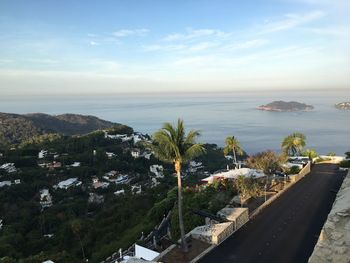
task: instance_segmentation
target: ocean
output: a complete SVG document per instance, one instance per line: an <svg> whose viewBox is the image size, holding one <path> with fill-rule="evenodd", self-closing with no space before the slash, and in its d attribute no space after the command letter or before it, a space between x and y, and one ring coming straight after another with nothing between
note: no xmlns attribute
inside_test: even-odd
<svg viewBox="0 0 350 263"><path fill-rule="evenodd" d="M226 137L234 135L240 142L244 150L251 154L269 149L279 151L281 142L284 137L296 131L304 133L307 138L307 148L313 148L322 155L332 151L342 155L347 151L350 151L350 111L342 111L335 108L333 104L344 101L350 101L350 89L336 90L325 90L301 91L244 91L225 93L220 93L142 94L54 95L28 96L0 96L0 112L17 113L28 113L41 112L51 114L74 113L92 115L108 120L132 126L135 131L151 134L161 127L163 122L174 122L179 118L184 119L186 127L190 129L199 129L202 135L199 141L217 144L222 147ZM314 105L314 110L306 112L271 112L256 110L257 106L268 103L276 100L296 101Z"/></svg>

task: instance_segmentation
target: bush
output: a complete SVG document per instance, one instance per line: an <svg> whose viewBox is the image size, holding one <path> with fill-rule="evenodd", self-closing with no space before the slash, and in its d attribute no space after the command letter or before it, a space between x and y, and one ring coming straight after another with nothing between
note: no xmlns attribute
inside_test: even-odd
<svg viewBox="0 0 350 263"><path fill-rule="evenodd" d="M346 168L350 168L350 161L346 160L342 160L344 161L341 161L339 165L340 165L340 167Z"/></svg>
<svg viewBox="0 0 350 263"><path fill-rule="evenodd" d="M301 169L297 166L292 166L288 172L288 174L298 174L299 173Z"/></svg>

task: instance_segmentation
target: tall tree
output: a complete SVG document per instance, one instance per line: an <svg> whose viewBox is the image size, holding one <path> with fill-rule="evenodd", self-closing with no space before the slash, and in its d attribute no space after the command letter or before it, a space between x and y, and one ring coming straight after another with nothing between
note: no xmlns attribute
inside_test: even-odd
<svg viewBox="0 0 350 263"><path fill-rule="evenodd" d="M181 168L183 164L206 152L202 144L196 143L196 138L201 134L196 130L190 130L186 136L183 120L178 119L176 127L169 123L164 123L162 129L153 134L152 139L152 148L157 158L165 162L174 164L174 167L177 175L178 191L178 213L182 247L185 252L189 250L185 238L185 232L182 211L182 191Z"/></svg>
<svg viewBox="0 0 350 263"><path fill-rule="evenodd" d="M242 155L243 153L243 151L238 140L233 136L231 138L230 136L225 139L225 143L224 154L227 155L232 151L233 153L233 155L235 167L237 167L237 161L236 154Z"/></svg>
<svg viewBox="0 0 350 263"><path fill-rule="evenodd" d="M71 222L71 227L72 231L77 238L78 238L82 252L83 261L85 261L86 260L85 253L83 245L81 238L82 227L81 223L79 219L76 219Z"/></svg>
<svg viewBox="0 0 350 263"><path fill-rule="evenodd" d="M300 155L303 148L306 144L306 137L304 134L297 132L294 133L284 138L281 145L282 148L285 153L293 156L298 155Z"/></svg>

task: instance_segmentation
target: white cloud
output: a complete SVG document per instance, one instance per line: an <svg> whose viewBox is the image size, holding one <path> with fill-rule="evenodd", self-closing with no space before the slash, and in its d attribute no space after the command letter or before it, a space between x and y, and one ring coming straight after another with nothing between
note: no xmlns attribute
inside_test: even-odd
<svg viewBox="0 0 350 263"><path fill-rule="evenodd" d="M94 41L90 41L90 45L92 46L96 46L100 44L99 43Z"/></svg>
<svg viewBox="0 0 350 263"><path fill-rule="evenodd" d="M146 51L176 51L183 50L187 48L187 46L182 44L172 45L160 45L157 44L153 45L145 46L144 49Z"/></svg>
<svg viewBox="0 0 350 263"><path fill-rule="evenodd" d="M181 41L186 40L197 39L203 37L227 37L229 34L219 30L213 29L200 29L194 30L190 28L186 30L186 33L178 33L170 34L164 37L163 40L166 41Z"/></svg>
<svg viewBox="0 0 350 263"><path fill-rule="evenodd" d="M230 50L235 50L246 49L257 48L265 45L269 43L270 41L266 39L251 39L253 40L249 40L238 43L236 43L226 46L225 49Z"/></svg>
<svg viewBox="0 0 350 263"><path fill-rule="evenodd" d="M262 33L270 33L291 29L301 25L306 24L315 20L317 20L325 16L326 14L325 12L321 11L313 11L308 13L302 14L286 14L283 19L282 19L275 21L267 21L262 27Z"/></svg>
<svg viewBox="0 0 350 263"><path fill-rule="evenodd" d="M113 36L118 37L136 36L144 36L148 34L150 30L142 28L144 29L121 29L117 31L112 33Z"/></svg>

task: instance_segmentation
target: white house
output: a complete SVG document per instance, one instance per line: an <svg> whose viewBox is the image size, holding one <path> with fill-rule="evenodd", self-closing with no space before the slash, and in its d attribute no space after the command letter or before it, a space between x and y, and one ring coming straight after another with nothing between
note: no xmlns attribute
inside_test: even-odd
<svg viewBox="0 0 350 263"><path fill-rule="evenodd" d="M140 156L140 150L139 149L135 149L131 151L131 154L133 158L139 158Z"/></svg>
<svg viewBox="0 0 350 263"><path fill-rule="evenodd" d="M41 150L38 154L38 158L41 159L45 158L46 154L47 156L48 151L46 150Z"/></svg>
<svg viewBox="0 0 350 263"><path fill-rule="evenodd" d="M234 169L223 172L217 173L210 176L201 180L203 182L207 183L211 183L216 180L227 179L231 180L235 179L239 176L250 177L259 178L267 176L262 172L254 169L246 168L241 168L239 169Z"/></svg>
<svg viewBox="0 0 350 263"><path fill-rule="evenodd" d="M3 221L4 220L0 219L0 231L2 229L3 225Z"/></svg>
<svg viewBox="0 0 350 263"><path fill-rule="evenodd" d="M14 182L14 184L20 184L21 182L21 180L19 179L15 179Z"/></svg>
<svg viewBox="0 0 350 263"><path fill-rule="evenodd" d="M92 185L94 189L101 188L103 189L108 187L109 185L109 183L108 182L104 182L98 181L100 180L96 177L93 177L92 180Z"/></svg>
<svg viewBox="0 0 350 263"><path fill-rule="evenodd" d="M109 160L110 159L111 159L116 156L116 154L112 152L106 152L106 154Z"/></svg>
<svg viewBox="0 0 350 263"><path fill-rule="evenodd" d="M0 188L6 186L11 186L12 185L11 181L1 181L0 184Z"/></svg>
<svg viewBox="0 0 350 263"><path fill-rule="evenodd" d="M14 164L15 163L6 163L2 165L1 164L0 169L4 169L7 173L12 173L17 172L17 170Z"/></svg>
<svg viewBox="0 0 350 263"><path fill-rule="evenodd" d="M150 172L156 175L157 178L163 178L164 176L163 171L164 169L162 165L161 165L153 164L155 165L151 165L150 168Z"/></svg>
<svg viewBox="0 0 350 263"><path fill-rule="evenodd" d="M50 194L48 189L43 189L41 190L40 191L40 204L42 208L44 208L51 207L52 205L52 198L51 194Z"/></svg>
<svg viewBox="0 0 350 263"><path fill-rule="evenodd" d="M81 165L81 163L79 162L75 162L69 166L74 167L80 167Z"/></svg>
<svg viewBox="0 0 350 263"><path fill-rule="evenodd" d="M117 195L125 194L125 190L123 189L121 190L115 191L114 194Z"/></svg>
<svg viewBox="0 0 350 263"><path fill-rule="evenodd" d="M77 178L69 178L69 179L62 181L59 183L58 183L57 187L61 189L67 189L73 186L79 186L83 183L80 181L79 182Z"/></svg>
<svg viewBox="0 0 350 263"><path fill-rule="evenodd" d="M141 185L133 185L131 189L131 192L134 194L141 194L142 190L142 189Z"/></svg>

